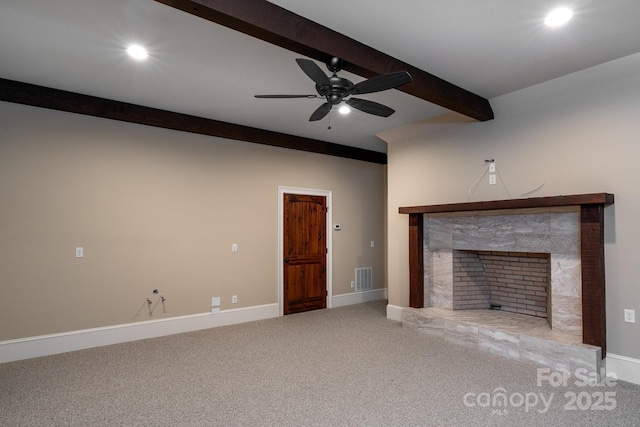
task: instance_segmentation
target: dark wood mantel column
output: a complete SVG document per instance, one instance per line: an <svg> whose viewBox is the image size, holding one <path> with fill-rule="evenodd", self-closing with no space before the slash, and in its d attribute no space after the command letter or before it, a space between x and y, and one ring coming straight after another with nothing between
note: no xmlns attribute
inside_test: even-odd
<svg viewBox="0 0 640 427"><path fill-rule="evenodd" d="M583 343L601 347L603 359L606 355L606 322L605 289L604 230L604 207L614 203L614 194L605 193L589 194L477 202L406 207L399 207L399 213L409 215L409 233L410 307L419 308L424 307L424 278L423 217L425 213L443 213L532 208L548 208L564 206L578 206L580 210L580 231L581 253Z"/></svg>
<svg viewBox="0 0 640 427"><path fill-rule="evenodd" d="M423 239L423 214L409 214L409 255L410 277L410 299L409 306L415 308L422 308L424 305L424 272Z"/></svg>
<svg viewBox="0 0 640 427"><path fill-rule="evenodd" d="M600 204L591 204L589 205L581 205L580 216L581 252L582 300L583 343L600 346L602 350L602 357L606 357L606 329L605 284L604 235L604 206Z"/></svg>

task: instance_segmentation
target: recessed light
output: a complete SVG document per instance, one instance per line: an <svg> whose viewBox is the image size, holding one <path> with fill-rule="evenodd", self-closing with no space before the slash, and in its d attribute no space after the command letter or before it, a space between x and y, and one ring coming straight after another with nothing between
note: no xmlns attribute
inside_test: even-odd
<svg viewBox="0 0 640 427"><path fill-rule="evenodd" d="M132 44L127 47L127 53L133 58L139 60L143 60L148 58L148 53L146 49L142 46L137 44Z"/></svg>
<svg viewBox="0 0 640 427"><path fill-rule="evenodd" d="M338 113L344 114L342 115L350 113L351 109L348 106L344 105L340 107L338 111L340 112Z"/></svg>
<svg viewBox="0 0 640 427"><path fill-rule="evenodd" d="M558 8L550 12L547 16L544 21L545 25L552 27L557 27L563 25L571 19L573 15L573 13L570 9L562 7L563 8Z"/></svg>

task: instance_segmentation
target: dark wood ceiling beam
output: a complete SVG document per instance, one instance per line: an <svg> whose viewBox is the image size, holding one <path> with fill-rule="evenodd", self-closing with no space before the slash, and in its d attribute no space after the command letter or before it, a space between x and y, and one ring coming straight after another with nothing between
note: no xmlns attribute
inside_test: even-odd
<svg viewBox="0 0 640 427"><path fill-rule="evenodd" d="M494 115L488 100L433 75L383 53L321 25L264 0L156 0L156 1L268 42L297 53L326 63L329 58L336 56L346 61L343 69L367 78L396 71L408 70L414 81L397 89L480 121L492 120Z"/></svg>
<svg viewBox="0 0 640 427"><path fill-rule="evenodd" d="M205 135L249 142L334 156L380 164L387 164L387 157L384 153L317 140L209 119L102 98L30 84L0 78L0 100L15 103L121 121Z"/></svg>

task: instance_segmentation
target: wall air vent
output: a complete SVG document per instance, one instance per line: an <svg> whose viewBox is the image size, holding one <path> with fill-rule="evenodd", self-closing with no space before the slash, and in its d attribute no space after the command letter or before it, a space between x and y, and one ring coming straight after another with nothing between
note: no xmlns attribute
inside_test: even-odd
<svg viewBox="0 0 640 427"><path fill-rule="evenodd" d="M372 267L368 267L364 268L359 268L355 269L355 291L359 292L373 289L372 288Z"/></svg>

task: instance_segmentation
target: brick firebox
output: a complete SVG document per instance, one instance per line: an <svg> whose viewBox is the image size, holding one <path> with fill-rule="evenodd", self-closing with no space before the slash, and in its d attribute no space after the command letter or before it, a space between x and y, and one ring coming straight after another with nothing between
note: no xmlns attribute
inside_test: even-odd
<svg viewBox="0 0 640 427"><path fill-rule="evenodd" d="M544 318L550 317L550 311L546 308L551 306L549 299L551 294L549 290L550 276L550 255L544 253L455 250L453 254L453 310L478 309L497 309Z"/></svg>

